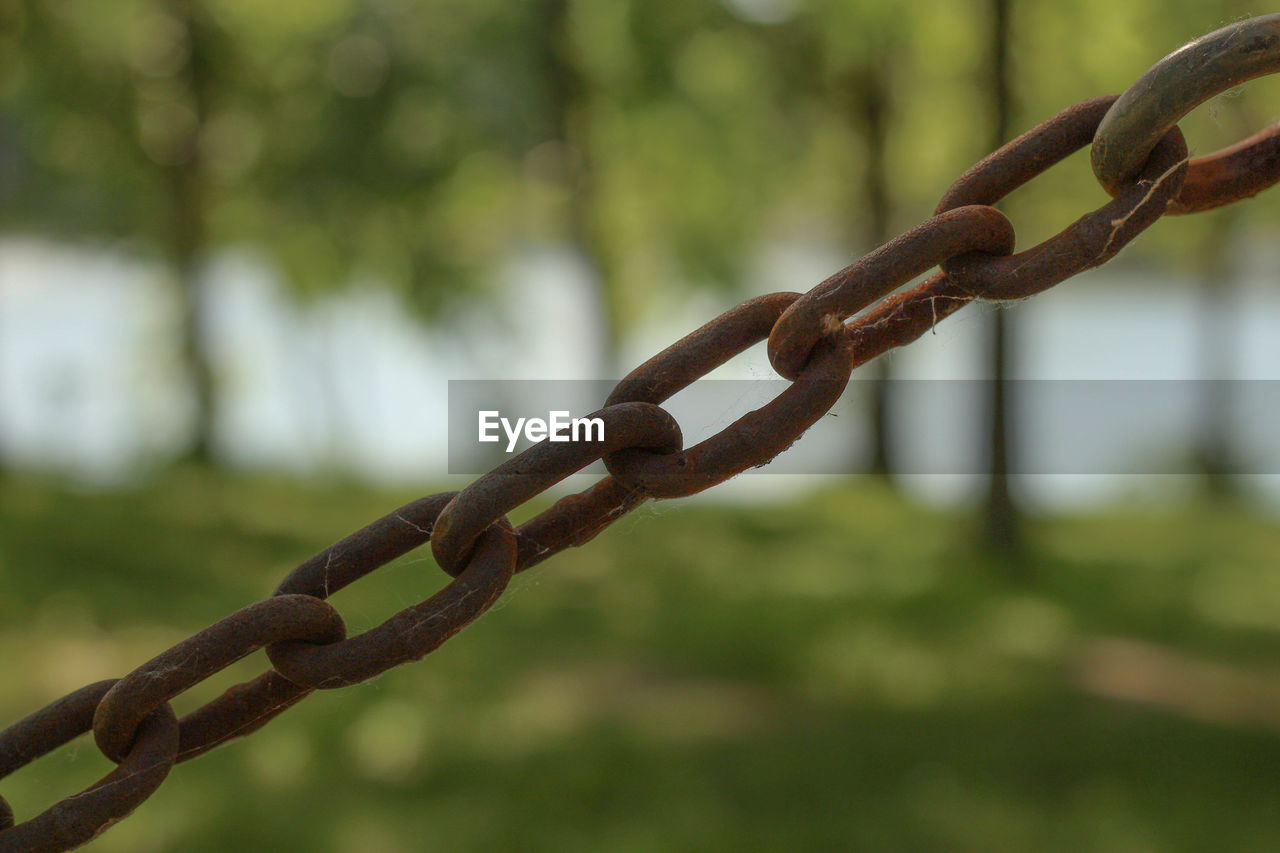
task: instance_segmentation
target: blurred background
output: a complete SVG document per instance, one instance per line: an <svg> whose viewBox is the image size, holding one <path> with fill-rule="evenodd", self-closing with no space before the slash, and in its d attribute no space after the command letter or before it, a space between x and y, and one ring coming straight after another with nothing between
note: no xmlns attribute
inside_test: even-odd
<svg viewBox="0 0 1280 853"><path fill-rule="evenodd" d="M467 483L446 470L448 383L451 379L613 379L741 299L778 290L804 290L929 215L953 179L1000 143L1088 96L1122 91L1155 61L1192 38L1266 10L1247 2L700 0L114 0L10 0L0 5L0 673L3 725L86 683L123 674L185 635L262 596L309 554L414 497ZM644 506L589 545L521 575L495 609L424 662L338 693L316 695L253 737L179 769L142 809L87 850L654 850L828 849L1273 850L1280 842L1274 768L1280 758L1280 579L1274 384L1280 359L1276 194L1157 224L1110 263L1017 306L973 305L912 346L865 367L824 430L834 440L829 475L750 474L691 501ZM1166 387L1186 405L1143 412L1103 436L1100 468L1037 467L1056 417L1031 390L1062 380ZM1106 201L1081 151L1005 203L1025 249ZM334 598L352 634L427 596L446 580L423 553L396 562ZM1280 85L1273 77L1217 97L1181 123L1194 153L1209 153L1277 120ZM0 783L22 820L100 776L111 765L83 740ZM896 392L916 381L989 380L1010 379L1007 395L930 413ZM174 702L180 714L264 668L257 654ZM970 461L954 474L918 462L941 439ZM715 375L773 378L761 346ZM711 434L712 424L683 423L687 444Z"/></svg>

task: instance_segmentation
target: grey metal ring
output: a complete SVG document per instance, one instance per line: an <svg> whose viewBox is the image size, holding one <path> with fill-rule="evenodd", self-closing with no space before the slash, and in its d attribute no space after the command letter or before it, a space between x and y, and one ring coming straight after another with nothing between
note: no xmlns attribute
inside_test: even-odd
<svg viewBox="0 0 1280 853"><path fill-rule="evenodd" d="M1241 83L1280 70L1280 14L1271 14L1235 23L1192 41L1155 64L1120 97L1103 119L1095 135L1091 156L1093 169L1101 185L1114 196L1139 171L1162 136L1197 105ZM1213 155L1198 160L1213 160Z"/></svg>

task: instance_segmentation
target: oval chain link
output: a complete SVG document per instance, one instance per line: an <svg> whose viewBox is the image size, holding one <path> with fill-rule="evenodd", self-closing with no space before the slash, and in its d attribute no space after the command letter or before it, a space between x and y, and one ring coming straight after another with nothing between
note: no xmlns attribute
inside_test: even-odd
<svg viewBox="0 0 1280 853"><path fill-rule="evenodd" d="M1174 126L1161 139L1135 179L1127 182L1111 202L1074 222L1057 235L1028 250L1003 257L972 255L942 261L941 268L964 288L987 300L1019 299L1038 293L1084 270L1105 262L1161 216L1169 202L1179 191L1186 168L1187 150L1181 132ZM1112 95L1083 101L1016 138L971 168L954 183L937 206L939 212L974 204L992 204L1091 141L1100 121L1116 99Z"/></svg>
<svg viewBox="0 0 1280 853"><path fill-rule="evenodd" d="M615 478L631 488L657 499L693 495L773 458L788 447L835 404L844 391L852 368L851 352L845 344L829 335L820 342L800 377L770 403L747 414L713 436L691 448L675 453L656 454L640 449L621 450L604 456L606 467ZM776 293L746 301L694 331L633 371L611 392L609 403L615 405L629 401L662 402L757 342L766 339L780 316L801 297L794 293Z"/></svg>
<svg viewBox="0 0 1280 853"><path fill-rule="evenodd" d="M1160 139L1190 111L1208 99L1246 81L1280 70L1280 13L1233 23L1187 44L1156 63L1118 99L1099 125L1090 156L1097 180L1112 195L1118 194L1140 171ZM1274 125L1239 144L1191 162L1184 190L1169 211L1176 213L1197 212L1248 198L1280 180L1280 125Z"/></svg>
<svg viewBox="0 0 1280 853"><path fill-rule="evenodd" d="M867 255L813 288L785 310L769 334L768 354L774 369L785 378L796 381L818 340L840 329L843 321L935 266L961 254L1007 255L1013 250L1015 239L1013 227L1002 213L991 207L977 205L962 207L955 205L956 209L947 209Z"/></svg>
<svg viewBox="0 0 1280 853"><path fill-rule="evenodd" d="M138 726L154 709L256 650L272 642L294 640L317 644L335 643L345 637L345 625L336 610L318 598L305 595L289 595L260 601L239 610L158 655L117 682L99 702L94 716L93 729L99 750L113 761L120 762L132 742Z"/></svg>
<svg viewBox="0 0 1280 853"><path fill-rule="evenodd" d="M296 640L272 643L266 650L275 669L288 680L308 688L329 689L361 683L405 662L421 659L482 614L497 600L513 576L516 552L514 531L503 517L484 529L460 573L444 588L419 604L403 609L373 629L345 640L320 645ZM453 496L444 492L405 507L414 515L408 518L394 512L395 520L408 529L390 537L397 543L387 548L369 535L367 528L344 542L358 538L368 549L330 571L310 561L285 579L276 595L290 597L289 589L320 600L384 563L411 541L430 541L439 514ZM385 527L386 518L374 524Z"/></svg>
<svg viewBox="0 0 1280 853"><path fill-rule="evenodd" d="M603 433L600 440L554 442L549 438L536 444L479 478L455 497L441 512L431 539L432 551L439 565L447 572L454 573L465 561L467 554L481 532L500 517L590 464L617 450L636 448L663 455L669 455L679 451L682 445L681 430L669 413L652 404L628 402L610 405L585 417L603 422Z"/></svg>
<svg viewBox="0 0 1280 853"><path fill-rule="evenodd" d="M162 702L137 726L135 739L117 767L83 792L65 799L31 819L0 831L0 853L25 853L68 850L87 843L112 824L127 816L159 787L174 765L179 743L178 722L171 706ZM110 680L91 684L68 695L0 732L0 779L91 730L96 706L117 682ZM1 811L12 814L6 802Z"/></svg>

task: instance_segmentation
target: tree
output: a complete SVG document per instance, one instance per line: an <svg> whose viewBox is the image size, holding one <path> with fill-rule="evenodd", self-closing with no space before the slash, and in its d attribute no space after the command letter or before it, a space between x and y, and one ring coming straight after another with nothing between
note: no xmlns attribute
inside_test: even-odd
<svg viewBox="0 0 1280 853"><path fill-rule="evenodd" d="M1236 307L1232 246L1230 238L1237 216L1234 211L1220 211L1204 223L1207 232L1197 272L1199 286L1197 311L1198 327L1197 355L1201 392L1198 396L1198 420L1196 424L1194 455L1210 497L1220 499L1232 496L1235 462L1231 444L1230 412L1232 397L1228 380L1233 368L1235 336L1231 314Z"/></svg>
<svg viewBox="0 0 1280 853"><path fill-rule="evenodd" d="M590 139L590 94L587 77L578 66L571 33L569 0L538 0L533 15L533 43L537 46L535 75L543 85L549 137L544 150L554 162L551 167L567 196L566 230L570 247L587 265L588 273L595 290L602 342L601 375L608 378L621 375L620 341L624 325L624 313L618 292L619 284L616 265L600 232L603 225L599 202L599 189L594 171L595 152Z"/></svg>
<svg viewBox="0 0 1280 853"><path fill-rule="evenodd" d="M195 409L187 457L208 462L215 448L216 372L202 319L209 257L228 248L255 250L281 269L298 294L323 293L364 276L394 284L427 314L474 288L474 271L493 262L496 248L509 242L500 214L517 183L510 155L495 148L524 117L498 99L472 98L487 85L517 29L496 3L455 4L447 0L409 9L354 2L300 6L231 3L224 0L127 0L107 6L24 1L20 7L22 85L6 89L0 108L15 128L28 164L13 202L3 213L5 227L69 238L106 240L161 261L170 272L181 319L179 336ZM420 37L449 6L456 6L453 22L463 33L451 54ZM468 56L461 46L473 41L492 55ZM520 103L520 91L513 86L509 103Z"/></svg>
<svg viewBox="0 0 1280 853"><path fill-rule="evenodd" d="M851 123L859 127L864 144L863 178L856 203L866 211L865 242L874 248L891 239L891 209L887 158L890 93L886 57L871 57L860 73L851 74L847 82L846 102L851 102L847 112ZM881 358L871 365L872 392L870 404L871 437L872 451L869 473L888 481L891 473L890 384L892 377L889 360Z"/></svg>
<svg viewBox="0 0 1280 853"><path fill-rule="evenodd" d="M559 228L542 230L540 237L564 243L585 262L595 286L604 342L602 368L606 375L620 372L621 339L665 281L676 279L694 288L736 289L752 249L763 236L787 174L777 165L777 152L788 146L776 82L771 78L753 28L710 0L676 4L637 4L612 0L537 0L527 18L528 42L536 48L525 76L538 83L533 181L554 184L563 200L552 208Z"/></svg>
<svg viewBox="0 0 1280 853"><path fill-rule="evenodd" d="M988 547L1000 552L1013 553L1021 548L1018 513L1010 488L1010 472L1016 441L1013 393L1015 386L1012 380L1013 334L1007 312L997 310L994 314L991 335L991 366L990 431L989 436L990 476L984 510L984 540ZM1013 105L1010 64L1010 0L990 0L990 102L993 151L1008 141Z"/></svg>
<svg viewBox="0 0 1280 853"><path fill-rule="evenodd" d="M200 143L214 101L222 46L199 7L187 0L166 0L147 4L131 3L108 10L30 2L21 5L24 86L7 94L5 109L16 126L27 162L15 207L6 212L6 225L61 235L127 239L145 235L172 271L182 330L182 353L193 397L193 429L187 455L195 461L208 462L212 451L215 410L214 378L201 316L202 269L207 241L204 198L208 182Z"/></svg>

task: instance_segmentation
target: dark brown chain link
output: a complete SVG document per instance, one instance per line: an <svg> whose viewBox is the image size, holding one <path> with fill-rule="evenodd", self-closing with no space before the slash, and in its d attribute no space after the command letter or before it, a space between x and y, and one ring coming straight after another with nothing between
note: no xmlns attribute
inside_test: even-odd
<svg viewBox="0 0 1280 853"><path fill-rule="evenodd" d="M459 491L429 496L402 507L301 563L270 597L244 608L174 646L118 681L102 681L74 692L0 732L0 779L89 730L117 768L85 791L16 826L9 804L0 797L0 851L66 850L87 842L149 797L175 765L259 728L314 690L355 684L429 653L484 612L500 596L514 573L588 540L646 500L691 495L772 460L838 401L854 368L892 348L909 343L972 300L1007 300L1028 297L1108 259L1165 213L1194 212L1247 198L1280 180L1280 130L1274 127L1217 154L1191 161L1176 122L1194 105L1230 85L1280 68L1280 14L1232 25L1198 40L1162 61L1126 94L1083 101L1023 134L970 169L945 193L935 216L803 294L774 292L730 309L636 369L618 384L597 416L606 422L604 442L541 442ZM683 448L680 427L660 404L713 369L766 338L774 369L793 382L779 397L692 448ZM1068 155L1092 142L1095 172L1115 198L1039 246L1014 254L1014 228L992 204ZM454 579L439 592L360 635L346 639L342 618L324 599L381 566L429 542L436 561ZM177 720L169 701L262 646L273 668ZM513 530L504 515L601 457L610 475ZM941 270L906 292L894 290L937 265Z"/></svg>

